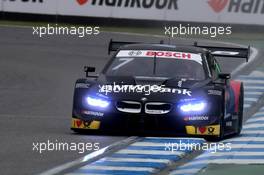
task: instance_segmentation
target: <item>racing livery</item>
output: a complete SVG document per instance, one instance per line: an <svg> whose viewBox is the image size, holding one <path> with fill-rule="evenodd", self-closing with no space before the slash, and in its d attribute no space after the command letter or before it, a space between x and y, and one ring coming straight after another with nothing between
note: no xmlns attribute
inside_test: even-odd
<svg viewBox="0 0 264 175"><path fill-rule="evenodd" d="M152 134L202 137L208 140L215 141L223 139L227 136L232 136L239 135L242 129L243 113L243 83L235 80L230 80L230 74L222 73L216 57L220 58L224 57L245 58L248 62L250 48L231 48L225 47L203 46L196 44L187 46L159 44L150 44L127 42L114 42L111 40L109 46L109 53L113 51L115 52L100 74L95 76L88 75L92 72L95 72L95 68L85 66L86 78L78 79L75 85L73 105L71 129L76 132L100 133L105 134L115 133L122 134L140 134L147 135Z"/></svg>

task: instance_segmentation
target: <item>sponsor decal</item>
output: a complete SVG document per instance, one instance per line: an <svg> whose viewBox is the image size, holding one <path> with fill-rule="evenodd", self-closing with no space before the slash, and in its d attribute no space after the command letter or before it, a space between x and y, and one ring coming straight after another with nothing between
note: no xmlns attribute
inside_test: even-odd
<svg viewBox="0 0 264 175"><path fill-rule="evenodd" d="M238 115L232 115L232 120L236 120L240 117Z"/></svg>
<svg viewBox="0 0 264 175"><path fill-rule="evenodd" d="M222 95L222 91L216 90L208 90L208 95L214 95L221 96Z"/></svg>
<svg viewBox="0 0 264 175"><path fill-rule="evenodd" d="M202 64L202 59L200 54L196 54L184 52L165 51L148 50L120 50L116 56L116 57L120 58L121 57L131 57L136 58L134 57L143 58L154 58L155 56L159 58L164 58L181 59L190 60L198 62L200 64Z"/></svg>
<svg viewBox="0 0 264 175"><path fill-rule="evenodd" d="M218 13L222 11L226 6L227 5L229 0L209 0L208 3L214 11Z"/></svg>
<svg viewBox="0 0 264 175"><path fill-rule="evenodd" d="M156 85L121 85L113 83L115 84L113 85L99 85L99 93L103 93L106 95L109 93L144 93L144 95L149 95L152 93L169 93L183 95L192 96L192 91L191 91L187 89L182 89L165 87L165 85L160 85L162 86Z"/></svg>
<svg viewBox="0 0 264 175"><path fill-rule="evenodd" d="M114 7L129 8L148 9L153 8L162 10L163 9L174 10L178 10L178 0L76 0L78 4L82 6L88 4L94 6L99 6Z"/></svg>
<svg viewBox="0 0 264 175"><path fill-rule="evenodd" d="M156 54L156 57L161 57L172 58L170 57L175 58L189 59L193 58L192 57L191 53L174 52L168 51L148 51L146 54L146 56L154 57Z"/></svg>
<svg viewBox="0 0 264 175"><path fill-rule="evenodd" d="M96 116L100 117L104 116L104 113L100 112L90 111L83 110L85 111L82 111L83 114Z"/></svg>
<svg viewBox="0 0 264 175"><path fill-rule="evenodd" d="M138 56L142 55L142 52L140 51L132 51L128 52L128 55L131 56Z"/></svg>
<svg viewBox="0 0 264 175"><path fill-rule="evenodd" d="M94 130L93 129L95 130L100 128L100 121L93 120L92 122L88 122L78 119L73 118L72 121L71 127L75 129L90 129Z"/></svg>
<svg viewBox="0 0 264 175"><path fill-rule="evenodd" d="M224 11L224 9L226 9L228 13L235 13L254 14L264 14L264 1L262 0L209 0L208 3L214 12L219 13Z"/></svg>
<svg viewBox="0 0 264 175"><path fill-rule="evenodd" d="M186 116L188 117L184 117L184 121L205 121L209 120L209 116Z"/></svg>
<svg viewBox="0 0 264 175"><path fill-rule="evenodd" d="M90 88L90 84L84 83L77 83L75 86L75 88Z"/></svg>
<svg viewBox="0 0 264 175"><path fill-rule="evenodd" d="M227 126L231 127L232 125L232 121L228 121L227 123L226 121L226 126Z"/></svg>
<svg viewBox="0 0 264 175"><path fill-rule="evenodd" d="M180 87L181 89L183 82L187 81L187 79L183 78L182 78L179 82L178 80L178 85L177 83L178 87Z"/></svg>
<svg viewBox="0 0 264 175"><path fill-rule="evenodd" d="M87 3L89 1L87 0L76 0L79 5L83 5Z"/></svg>
<svg viewBox="0 0 264 175"><path fill-rule="evenodd" d="M220 125L211 125L209 126L185 126L187 134L196 135L219 135L220 133Z"/></svg>

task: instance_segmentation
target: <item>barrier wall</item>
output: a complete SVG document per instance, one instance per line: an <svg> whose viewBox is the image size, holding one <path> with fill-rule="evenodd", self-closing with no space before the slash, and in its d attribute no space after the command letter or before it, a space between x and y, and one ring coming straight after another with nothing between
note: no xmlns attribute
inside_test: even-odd
<svg viewBox="0 0 264 175"><path fill-rule="evenodd" d="M264 0L1 0L0 9L5 12L16 12L38 14L63 15L72 16L97 17L124 18L131 19L154 20L177 21L202 22L227 23L240 24L251 24L264 25Z"/></svg>

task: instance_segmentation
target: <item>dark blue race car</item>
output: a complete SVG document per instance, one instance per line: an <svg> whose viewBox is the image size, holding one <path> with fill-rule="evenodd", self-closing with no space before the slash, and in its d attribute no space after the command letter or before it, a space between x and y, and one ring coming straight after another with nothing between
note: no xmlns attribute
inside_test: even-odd
<svg viewBox="0 0 264 175"><path fill-rule="evenodd" d="M229 135L239 135L242 129L243 113L243 83L238 81L230 80L230 74L223 74L215 57L223 57L246 58L248 61L250 48L233 48L223 47L201 46L196 43L192 46L183 46L167 45L162 43L158 44L150 44L126 42L115 42L111 41L109 45L109 51L115 51L114 55L105 66L102 72L96 76L91 76L89 72L95 72L95 67L85 67L86 78L77 80L75 85L73 105L71 129L76 132L85 132L95 134L139 134L148 135L152 134L163 135L192 136L202 137L208 140L220 140Z"/></svg>

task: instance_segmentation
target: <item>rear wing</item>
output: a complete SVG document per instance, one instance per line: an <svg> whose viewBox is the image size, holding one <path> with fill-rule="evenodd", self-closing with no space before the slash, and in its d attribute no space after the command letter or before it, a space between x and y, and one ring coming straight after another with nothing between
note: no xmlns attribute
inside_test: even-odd
<svg viewBox="0 0 264 175"><path fill-rule="evenodd" d="M250 55L250 46L246 47L248 48L238 47L228 47L210 46L198 45L198 43L196 41L193 46L206 49L210 51L213 56L220 57L225 57L240 58L244 58L248 62ZM144 44L141 42L128 42L118 41L114 41L111 39L109 43L108 51L108 55L109 54L114 51L117 51L120 47L124 45L135 44ZM164 44L164 41L162 40L158 43L148 43L151 44Z"/></svg>
<svg viewBox="0 0 264 175"><path fill-rule="evenodd" d="M108 51L108 55L109 54L114 51L116 51L122 46L130 44L145 44L142 42L130 42L118 41L114 41L111 39L109 43ZM151 44L164 44L164 41L162 40L158 43L148 43Z"/></svg>
<svg viewBox="0 0 264 175"><path fill-rule="evenodd" d="M196 43L193 45L196 47L204 48L210 51L212 55L216 56L217 57L226 57L239 58L245 58L247 63L250 57L250 50L251 50L250 46L246 47L247 48L239 47L227 47L209 46L205 46L199 45Z"/></svg>

